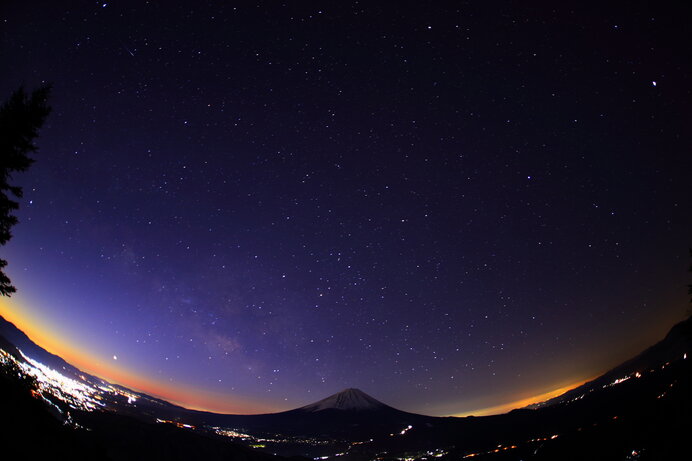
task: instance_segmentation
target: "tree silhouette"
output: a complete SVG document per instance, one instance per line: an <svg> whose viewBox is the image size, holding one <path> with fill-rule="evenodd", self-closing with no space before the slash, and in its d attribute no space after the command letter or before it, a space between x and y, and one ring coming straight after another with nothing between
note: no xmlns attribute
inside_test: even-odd
<svg viewBox="0 0 692 461"><path fill-rule="evenodd" d="M21 198L23 194L22 187L10 185L14 173L25 171L35 161L28 155L38 149L33 142L50 111L47 101L51 88L47 85L33 91L30 95L20 86L0 108L0 245L6 244L12 236L11 229L18 221L13 212L19 208L19 204L15 199ZM8 296L17 291L3 270L8 265L6 260L0 259L0 295Z"/></svg>
<svg viewBox="0 0 692 461"><path fill-rule="evenodd" d="M688 293L689 295L692 295L692 284L689 284L688 287ZM691 260L692 258L692 248L689 249L690 255ZM690 265L689 271L692 272L692 262ZM692 314L692 307L689 312L691 316ZM692 302L692 296L691 296L690 301L691 304Z"/></svg>

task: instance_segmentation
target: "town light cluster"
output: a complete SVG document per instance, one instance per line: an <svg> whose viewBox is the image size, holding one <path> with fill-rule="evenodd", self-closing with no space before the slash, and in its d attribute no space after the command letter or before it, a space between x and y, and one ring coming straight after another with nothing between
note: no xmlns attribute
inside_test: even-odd
<svg viewBox="0 0 692 461"><path fill-rule="evenodd" d="M37 397L46 397L51 396L65 403L71 408L84 411L93 411L99 409L106 409L107 401L113 398L125 398L129 404L135 404L139 396L106 383L96 384L90 384L85 376L80 376L81 381L76 379L70 378L19 351L24 360L18 360L13 356L0 348L0 364L13 363L23 374L31 377L35 380L36 386L34 393Z"/></svg>

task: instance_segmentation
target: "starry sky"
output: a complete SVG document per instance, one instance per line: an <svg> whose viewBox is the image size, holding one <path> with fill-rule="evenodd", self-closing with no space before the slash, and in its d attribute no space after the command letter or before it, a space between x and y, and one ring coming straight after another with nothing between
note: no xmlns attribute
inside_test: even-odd
<svg viewBox="0 0 692 461"><path fill-rule="evenodd" d="M1 251L18 294L0 301L0 312L42 345L89 372L189 407L236 413L279 411L302 405L354 386L399 409L436 415L480 413L588 380L649 346L686 315L692 202L689 185L692 114L689 9L676 2L586 5L582 2L362 2L84 1L5 1L0 9L0 88L3 100L22 83L30 89L51 81L53 111L41 132L34 166L15 180L26 189L13 239Z"/></svg>

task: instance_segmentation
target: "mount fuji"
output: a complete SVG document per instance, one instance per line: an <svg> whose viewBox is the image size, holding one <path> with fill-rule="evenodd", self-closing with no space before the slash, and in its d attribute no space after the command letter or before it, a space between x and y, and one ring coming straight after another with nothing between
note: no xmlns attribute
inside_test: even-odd
<svg viewBox="0 0 692 461"><path fill-rule="evenodd" d="M371 437L379 434L384 435L400 431L410 425L428 425L438 423L446 418L433 417L402 411L382 403L359 389L349 388L316 402L291 410L278 413L255 415L224 415L201 412L189 413L185 416L199 424L215 426L242 427L250 431L256 431L297 435L306 435L319 434L333 437L356 436Z"/></svg>
<svg viewBox="0 0 692 461"><path fill-rule="evenodd" d="M296 409L297 411L310 412L317 412L332 409L336 410L355 411L368 411L386 409L394 409L380 402L359 389L349 388L319 401Z"/></svg>

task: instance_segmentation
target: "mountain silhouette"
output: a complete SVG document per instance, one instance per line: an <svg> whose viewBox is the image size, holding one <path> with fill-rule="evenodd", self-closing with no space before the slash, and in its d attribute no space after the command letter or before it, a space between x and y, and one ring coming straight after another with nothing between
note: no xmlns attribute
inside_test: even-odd
<svg viewBox="0 0 692 461"><path fill-rule="evenodd" d="M665 364L687 357L687 353L692 353L692 316L674 325L663 339L634 357L608 371L595 379L552 399L536 404L530 405L526 408L541 408L570 400L586 393L595 391L604 387L618 379L635 374L653 370Z"/></svg>
<svg viewBox="0 0 692 461"><path fill-rule="evenodd" d="M316 412L331 409L351 411L363 411L376 410L386 408L391 408L375 399L359 389L349 388L312 404L301 407L295 410L307 412Z"/></svg>
<svg viewBox="0 0 692 461"><path fill-rule="evenodd" d="M20 358L17 354L16 348L28 356L71 378L77 378L84 373L64 360L60 357L47 351L33 342L27 335L12 323L0 316L0 335L7 341L14 346L12 351L5 349L8 352Z"/></svg>

